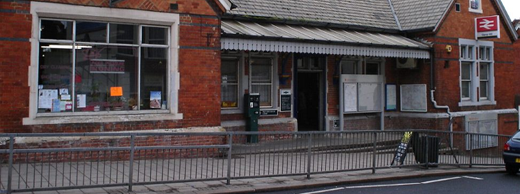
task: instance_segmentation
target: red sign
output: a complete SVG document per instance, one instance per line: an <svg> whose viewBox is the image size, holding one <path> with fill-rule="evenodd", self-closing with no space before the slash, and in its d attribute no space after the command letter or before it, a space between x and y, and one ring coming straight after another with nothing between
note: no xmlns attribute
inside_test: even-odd
<svg viewBox="0 0 520 194"><path fill-rule="evenodd" d="M499 38L500 32L500 22L499 17L500 16L496 15L494 16L480 17L475 19L476 37L477 38Z"/></svg>

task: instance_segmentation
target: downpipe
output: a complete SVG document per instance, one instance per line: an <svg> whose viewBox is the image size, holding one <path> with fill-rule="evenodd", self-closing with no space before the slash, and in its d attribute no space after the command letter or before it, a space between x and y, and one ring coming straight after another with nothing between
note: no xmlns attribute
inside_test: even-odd
<svg viewBox="0 0 520 194"><path fill-rule="evenodd" d="M431 100L434 106L434 108L439 109L446 109L446 111L449 117L449 122L450 140L450 147L454 146L453 145L453 117L451 112L449 106L445 105L442 106L438 105L436 101L435 102L434 94L435 90L430 90Z"/></svg>

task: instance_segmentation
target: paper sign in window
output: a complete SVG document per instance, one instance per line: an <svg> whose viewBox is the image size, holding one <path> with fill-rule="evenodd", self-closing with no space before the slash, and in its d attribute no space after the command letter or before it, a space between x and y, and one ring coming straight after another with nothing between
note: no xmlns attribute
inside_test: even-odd
<svg viewBox="0 0 520 194"><path fill-rule="evenodd" d="M121 87L111 87L110 90L110 95L113 97L122 96L123 94L123 88Z"/></svg>

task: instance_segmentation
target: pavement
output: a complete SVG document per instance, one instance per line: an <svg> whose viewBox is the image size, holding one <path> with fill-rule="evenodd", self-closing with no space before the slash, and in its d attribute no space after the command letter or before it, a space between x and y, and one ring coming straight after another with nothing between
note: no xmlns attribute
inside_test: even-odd
<svg viewBox="0 0 520 194"><path fill-rule="evenodd" d="M317 174L312 174L309 180L305 175L268 177L240 179L232 179L230 185L226 185L226 180L208 181L161 184L139 185L133 186L133 190L128 192L128 187L124 186L116 187L105 187L80 189L49 191L23 192L29 194L35 193L40 194L117 194L123 193L134 194L176 193L210 194L208 193L247 193L264 192L307 188L345 184L370 182L432 176L447 175L460 175L505 172L504 166L475 166L471 168L467 167L447 166L432 167L428 168L417 166L395 167L378 168L374 175L371 170L364 170Z"/></svg>

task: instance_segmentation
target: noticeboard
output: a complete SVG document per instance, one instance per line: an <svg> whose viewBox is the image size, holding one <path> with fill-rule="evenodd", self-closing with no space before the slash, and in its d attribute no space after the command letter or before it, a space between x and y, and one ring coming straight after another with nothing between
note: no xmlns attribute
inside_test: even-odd
<svg viewBox="0 0 520 194"><path fill-rule="evenodd" d="M280 90L280 112L290 112L292 109L292 95L291 90L287 90L283 89L285 90Z"/></svg>

